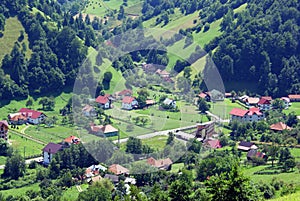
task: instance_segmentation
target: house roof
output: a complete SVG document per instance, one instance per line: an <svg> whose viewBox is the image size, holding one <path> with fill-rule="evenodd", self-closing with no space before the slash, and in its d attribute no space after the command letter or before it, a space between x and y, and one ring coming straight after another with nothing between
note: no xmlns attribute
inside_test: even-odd
<svg viewBox="0 0 300 201"><path fill-rule="evenodd" d="M117 183L119 181L119 177L115 175L109 174L105 174L104 178L106 179L110 179L112 182Z"/></svg>
<svg viewBox="0 0 300 201"><path fill-rule="evenodd" d="M125 89L117 93L119 95L132 95L132 90L128 89Z"/></svg>
<svg viewBox="0 0 300 201"><path fill-rule="evenodd" d="M250 149L252 150L249 150L247 154L247 158L253 158L254 157L263 158L267 155L264 154L266 153L260 152L256 150Z"/></svg>
<svg viewBox="0 0 300 201"><path fill-rule="evenodd" d="M201 98L205 99L208 95L209 96L207 93L203 92L201 92L198 96Z"/></svg>
<svg viewBox="0 0 300 201"><path fill-rule="evenodd" d="M221 148L222 147L219 140L207 140L206 142L210 147L214 149Z"/></svg>
<svg viewBox="0 0 300 201"><path fill-rule="evenodd" d="M62 145L50 142L50 143L47 144L43 149L44 152L47 152L53 154L57 153L58 151L62 149Z"/></svg>
<svg viewBox="0 0 300 201"><path fill-rule="evenodd" d="M101 125L95 126L97 125L91 125L91 130L94 132L98 132L100 131L104 133L105 134L107 133L118 132L118 129L117 129L111 125L109 124L107 125Z"/></svg>
<svg viewBox="0 0 300 201"><path fill-rule="evenodd" d="M83 111L90 112L95 108L93 106L89 105L85 105L85 107L81 110Z"/></svg>
<svg viewBox="0 0 300 201"><path fill-rule="evenodd" d="M4 126L8 128L9 126L7 121L5 120L1 120L0 122L0 126L4 125Z"/></svg>
<svg viewBox="0 0 300 201"><path fill-rule="evenodd" d="M27 119L28 118L21 113L19 112L17 113L9 114L8 117L10 121L12 121L25 120L26 122Z"/></svg>
<svg viewBox="0 0 300 201"><path fill-rule="evenodd" d="M122 101L122 103L132 104L131 103L136 99L133 97L129 96L125 96Z"/></svg>
<svg viewBox="0 0 300 201"><path fill-rule="evenodd" d="M109 167L109 171L110 171L117 175L124 174L128 174L129 172L130 171L126 168L118 164L113 164Z"/></svg>
<svg viewBox="0 0 300 201"><path fill-rule="evenodd" d="M292 94L288 95L288 98L291 99L300 99L300 94Z"/></svg>
<svg viewBox="0 0 300 201"><path fill-rule="evenodd" d="M163 102L164 104L169 105L173 102L173 100L168 98L166 98Z"/></svg>
<svg viewBox="0 0 300 201"><path fill-rule="evenodd" d="M272 124L270 127L271 130L280 131L287 130L291 130L291 127L287 126L286 124L282 122L279 122L275 124Z"/></svg>
<svg viewBox="0 0 300 201"><path fill-rule="evenodd" d="M280 99L288 103L290 103L290 99L287 97L281 97Z"/></svg>
<svg viewBox="0 0 300 201"><path fill-rule="evenodd" d="M271 104L271 100L267 99L262 97L259 101L258 104L261 105L270 105Z"/></svg>
<svg viewBox="0 0 300 201"><path fill-rule="evenodd" d="M165 70L157 69L156 73L160 75L169 75L170 73Z"/></svg>
<svg viewBox="0 0 300 201"><path fill-rule="evenodd" d="M272 97L270 96L262 96L261 98L271 101L272 101Z"/></svg>
<svg viewBox="0 0 300 201"><path fill-rule="evenodd" d="M225 97L232 97L232 93L226 92L225 95Z"/></svg>
<svg viewBox="0 0 300 201"><path fill-rule="evenodd" d="M257 104L258 103L260 99L255 97L250 97L246 99L246 103L247 102L250 104Z"/></svg>
<svg viewBox="0 0 300 201"><path fill-rule="evenodd" d="M167 167L173 164L172 160L170 158L162 159L157 160L152 157L151 157L147 159L147 162L148 164L158 168L162 168Z"/></svg>
<svg viewBox="0 0 300 201"><path fill-rule="evenodd" d="M252 142L241 141L239 144L239 146L242 146L252 148L250 147L254 145L254 143Z"/></svg>
<svg viewBox="0 0 300 201"><path fill-rule="evenodd" d="M80 143L80 139L78 137L74 136L70 136L68 137L63 141L65 142L75 144L79 144Z"/></svg>
<svg viewBox="0 0 300 201"><path fill-rule="evenodd" d="M247 115L250 115L251 116L255 114L258 115L262 115L262 113L261 113L259 108L253 107L249 109Z"/></svg>
<svg viewBox="0 0 300 201"><path fill-rule="evenodd" d="M101 180L102 178L99 174L98 176L92 177L92 182L96 182Z"/></svg>
<svg viewBox="0 0 300 201"><path fill-rule="evenodd" d="M240 108L233 108L230 113L230 115L238 116L242 117L246 115L248 111Z"/></svg>
<svg viewBox="0 0 300 201"><path fill-rule="evenodd" d="M156 103L155 102L154 100L146 100L146 104L148 105L152 105Z"/></svg>
<svg viewBox="0 0 300 201"><path fill-rule="evenodd" d="M105 103L109 102L109 100L107 96L98 96L95 101L98 103L103 104L107 104Z"/></svg>
<svg viewBox="0 0 300 201"><path fill-rule="evenodd" d="M32 118L30 119L35 119L40 117L43 113L38 111L33 110L26 108L22 108L18 111L21 113L25 116L28 117Z"/></svg>

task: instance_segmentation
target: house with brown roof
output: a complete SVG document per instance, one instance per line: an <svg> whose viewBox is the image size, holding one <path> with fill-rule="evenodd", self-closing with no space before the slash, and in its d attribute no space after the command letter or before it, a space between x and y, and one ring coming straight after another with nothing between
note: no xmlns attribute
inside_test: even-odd
<svg viewBox="0 0 300 201"><path fill-rule="evenodd" d="M22 108L19 110L19 114L20 113L27 118L27 122L31 124L38 124L43 123L47 116L43 113L35 110L33 110L26 108Z"/></svg>
<svg viewBox="0 0 300 201"><path fill-rule="evenodd" d="M204 146L209 148L214 149L222 148L222 147L219 140L217 139L209 139L205 140L203 144Z"/></svg>
<svg viewBox="0 0 300 201"><path fill-rule="evenodd" d="M291 102L300 102L300 94L291 94L287 96L289 97L287 98L289 98Z"/></svg>
<svg viewBox="0 0 300 201"><path fill-rule="evenodd" d="M233 108L230 113L231 117L231 121L249 122L259 121L264 119L265 117L265 115L261 112L259 108L251 107L253 108L251 108L247 110L239 108Z"/></svg>
<svg viewBox="0 0 300 201"><path fill-rule="evenodd" d="M268 97L261 97L258 103L259 104L257 104L260 109L261 110L265 110L263 111L270 110L272 107L272 103L271 105L272 98Z"/></svg>
<svg viewBox="0 0 300 201"><path fill-rule="evenodd" d="M252 149L248 151L247 155L247 159L250 161L254 159L255 158L260 158L266 161L267 161L267 157L268 158L266 154L262 152L259 152L259 151L255 149Z"/></svg>
<svg viewBox="0 0 300 201"><path fill-rule="evenodd" d="M53 155L54 155L59 151L63 149L63 145L50 142L51 143L49 143L44 147L42 151L43 151L43 164L45 165L49 165L53 157Z"/></svg>
<svg viewBox="0 0 300 201"><path fill-rule="evenodd" d="M129 170L126 168L118 164L112 164L109 168L108 170L116 175L127 174L129 174Z"/></svg>
<svg viewBox="0 0 300 201"><path fill-rule="evenodd" d="M8 115L9 123L15 125L21 125L27 123L27 117L22 114L23 113L17 112L19 113L13 113Z"/></svg>
<svg viewBox="0 0 300 201"><path fill-rule="evenodd" d="M97 114L94 107L90 105L87 104L87 106L86 104L82 110L82 114L87 117L95 117Z"/></svg>
<svg viewBox="0 0 300 201"><path fill-rule="evenodd" d="M256 106L258 103L260 99L256 97L249 97L245 100L245 104L248 106Z"/></svg>
<svg viewBox="0 0 300 201"><path fill-rule="evenodd" d="M241 141L238 145L237 149L243 151L248 151L253 149L255 150L259 148L252 142Z"/></svg>
<svg viewBox="0 0 300 201"><path fill-rule="evenodd" d="M105 125L99 125L91 124L90 128L90 132L93 134L98 135L105 135L106 137L117 136L119 132L116 128L109 124Z"/></svg>
<svg viewBox="0 0 300 201"><path fill-rule="evenodd" d="M75 144L79 144L80 142L80 138L79 138L75 136L70 136L66 138L66 140L65 138L63 142L69 144L67 145Z"/></svg>
<svg viewBox="0 0 300 201"><path fill-rule="evenodd" d="M157 160L152 157L151 157L147 159L147 164L148 164L155 167L159 169L169 170L171 169L171 165L173 164L172 160L170 158L162 159Z"/></svg>
<svg viewBox="0 0 300 201"><path fill-rule="evenodd" d="M207 92L200 92L202 93L198 94L198 97L205 99L207 102L211 101L211 98L209 93Z"/></svg>
<svg viewBox="0 0 300 201"><path fill-rule="evenodd" d="M277 122L279 123L272 124L270 127L270 129L276 132L286 130L291 130L292 128L288 126L284 123L282 122Z"/></svg>
<svg viewBox="0 0 300 201"><path fill-rule="evenodd" d="M108 94L103 95L105 96L101 96L101 95L97 97L95 101L99 106L100 107L104 109L109 109L111 106L111 102L109 98L110 95Z"/></svg>
<svg viewBox="0 0 300 201"><path fill-rule="evenodd" d="M122 100L122 109L128 110L132 110L134 108L138 106L138 104L137 100L133 97L129 96L125 96Z"/></svg>
<svg viewBox="0 0 300 201"><path fill-rule="evenodd" d="M7 140L8 133L9 127L8 122L6 120L2 120L1 122L0 120L0 138L5 139L3 140Z"/></svg>
<svg viewBox="0 0 300 201"><path fill-rule="evenodd" d="M121 91L115 93L115 95L118 99L122 99L126 96L132 96L133 93L132 90L128 89L125 89Z"/></svg>

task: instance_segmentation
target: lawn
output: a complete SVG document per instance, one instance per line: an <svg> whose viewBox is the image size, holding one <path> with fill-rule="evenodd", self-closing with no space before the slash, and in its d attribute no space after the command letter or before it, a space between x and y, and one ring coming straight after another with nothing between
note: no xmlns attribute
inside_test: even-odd
<svg viewBox="0 0 300 201"><path fill-rule="evenodd" d="M296 192L296 193L282 197L274 199L269 200L271 201L299 201L300 199L299 200L300 196L300 192Z"/></svg>
<svg viewBox="0 0 300 201"><path fill-rule="evenodd" d="M23 137L14 134L10 134L10 138L9 139L12 143L12 147L17 150L23 156L27 157L40 154L42 153L42 149L44 146L38 143Z"/></svg>
<svg viewBox="0 0 300 201"><path fill-rule="evenodd" d="M147 145L154 149L156 152L156 150L161 151L163 150L166 144L168 137L169 136L162 135L161 136L157 136L150 138L146 139L142 139L142 143Z"/></svg>
<svg viewBox="0 0 300 201"><path fill-rule="evenodd" d="M18 17L11 17L13 18L8 18L5 23L5 30L3 33L3 37L0 37L0 62L2 62L2 60L6 54L10 54L13 48L15 42L18 41L18 37L20 36L20 31L24 31L24 38L22 42L24 42L26 45L28 51L26 53L26 57L29 58L31 53L31 52L28 46L29 44L28 40L28 36L25 32L25 30L21 23L17 18Z"/></svg>
<svg viewBox="0 0 300 201"><path fill-rule="evenodd" d="M30 185L20 188L15 188L7 190L2 190L1 193L6 197L10 195L20 196L25 195L27 191L31 190L35 191L39 191L39 184L37 183Z"/></svg>
<svg viewBox="0 0 300 201"><path fill-rule="evenodd" d="M283 110L284 113L287 114L292 113L290 112L295 112L297 116L300 116L300 102L292 102L292 104L287 110Z"/></svg>
<svg viewBox="0 0 300 201"><path fill-rule="evenodd" d="M78 198L79 193L76 187L77 186L72 186L71 188L67 188L63 193L62 198L62 200L70 201L75 200ZM80 185L83 191L85 191L88 187L90 185L86 184L81 184L83 185Z"/></svg>
<svg viewBox="0 0 300 201"><path fill-rule="evenodd" d="M296 162L300 162L300 148L291 148L290 151L292 155L296 158Z"/></svg>
<svg viewBox="0 0 300 201"><path fill-rule="evenodd" d="M210 102L209 104L211 105L210 112L211 112L216 115L222 118L223 119L229 119L230 117L229 112L234 108L243 108L240 104L236 103L232 103L231 100L232 99L225 98L224 101L215 102L215 103Z"/></svg>
<svg viewBox="0 0 300 201"><path fill-rule="evenodd" d="M184 168L184 163L174 163L176 164L172 164L171 172L174 173L178 173L179 171L180 170Z"/></svg>
<svg viewBox="0 0 300 201"><path fill-rule="evenodd" d="M255 174L254 173L262 170L266 168L271 168L271 165L262 165L264 166L260 166L245 168L243 169L245 175L250 177L254 182L262 182L271 183L271 182L273 178L277 178L280 180L282 180L287 183L293 183L297 185L297 186L300 185L300 174L298 170L293 171L295 172L284 173L280 173L271 175L265 174L261 175ZM278 171L280 171L279 169Z"/></svg>

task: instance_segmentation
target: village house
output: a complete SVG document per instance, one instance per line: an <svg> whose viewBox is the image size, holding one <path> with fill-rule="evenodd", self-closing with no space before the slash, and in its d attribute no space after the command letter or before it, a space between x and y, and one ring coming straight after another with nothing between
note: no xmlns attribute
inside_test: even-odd
<svg viewBox="0 0 300 201"><path fill-rule="evenodd" d="M255 97L249 97L245 100L245 104L248 106L256 106L260 100L259 98Z"/></svg>
<svg viewBox="0 0 300 201"><path fill-rule="evenodd" d="M153 64L149 64L143 63L142 66L143 70L147 73L154 73L156 71L157 67Z"/></svg>
<svg viewBox="0 0 300 201"><path fill-rule="evenodd" d="M134 97L129 96L125 96L122 101L122 109L128 110L132 110L134 108L138 106L138 103Z"/></svg>
<svg viewBox="0 0 300 201"><path fill-rule="evenodd" d="M265 97L261 97L257 105L258 105L259 109L262 110L266 111L271 109L272 107L272 103L271 105L272 98Z"/></svg>
<svg viewBox="0 0 300 201"><path fill-rule="evenodd" d="M87 178L93 177L100 174L100 172L104 172L108 169L107 168L101 165L93 165L89 167L85 170L85 174Z"/></svg>
<svg viewBox="0 0 300 201"><path fill-rule="evenodd" d="M109 174L105 174L104 178L107 179L109 179L113 184L117 184L119 181L119 177L117 175Z"/></svg>
<svg viewBox="0 0 300 201"><path fill-rule="evenodd" d="M205 139L203 145L206 147L213 149L215 149L222 148L222 147L219 140L217 139L207 139L206 141Z"/></svg>
<svg viewBox="0 0 300 201"><path fill-rule="evenodd" d="M253 107L248 110L243 109L239 108L235 108L231 110L230 115L231 115L231 119L229 120L233 121L246 122L251 122L263 120L265 117L265 115L261 112L259 108L258 108Z"/></svg>
<svg viewBox="0 0 300 201"><path fill-rule="evenodd" d="M122 99L127 96L132 96L133 93L132 90L128 89L125 89L121 91L115 93L115 97L119 99Z"/></svg>
<svg viewBox="0 0 300 201"><path fill-rule="evenodd" d="M172 160L170 158L162 159L157 160L152 157L151 157L147 159L147 164L148 164L155 167L159 169L165 170L169 170L171 169L171 165L173 164Z"/></svg>
<svg viewBox="0 0 300 201"><path fill-rule="evenodd" d="M47 116L44 113L37 111L26 108L21 108L19 111L19 113L23 114L27 119L27 122L31 124L36 124L34 125L38 124L43 123Z"/></svg>
<svg viewBox="0 0 300 201"><path fill-rule="evenodd" d="M129 174L129 170L126 168L118 164L112 164L108 169L108 170L116 175L127 174Z"/></svg>
<svg viewBox="0 0 300 201"><path fill-rule="evenodd" d="M164 105L170 106L174 108L176 108L176 101L172 99L166 98L163 102Z"/></svg>
<svg viewBox="0 0 300 201"><path fill-rule="evenodd" d="M279 98L284 102L284 104L285 109L288 109L291 104L290 102L291 102L289 98L287 97L283 97Z"/></svg>
<svg viewBox="0 0 300 201"><path fill-rule="evenodd" d="M165 70L157 69L155 73L157 74L162 78L166 78L170 77L170 73Z"/></svg>
<svg viewBox="0 0 300 201"><path fill-rule="evenodd" d="M107 109L111 108L111 100L109 98L110 95L106 94L103 96L98 96L95 101L98 105L100 107L104 109Z"/></svg>
<svg viewBox="0 0 300 201"><path fill-rule="evenodd" d="M118 129L117 129L111 125L110 124L106 125L99 125L91 124L90 128L90 132L93 134L98 135L105 135L105 137L118 136L119 132Z"/></svg>
<svg viewBox="0 0 300 201"><path fill-rule="evenodd" d="M260 152L255 149L252 149L248 151L247 156L247 160L251 161L255 158L260 158L264 160L265 161L267 161L267 157L268 158L266 154L262 152Z"/></svg>
<svg viewBox="0 0 300 201"><path fill-rule="evenodd" d="M17 125L21 125L27 123L27 117L22 114L23 113L18 112L18 113L9 114L8 116L9 122L9 124Z"/></svg>
<svg viewBox="0 0 300 201"><path fill-rule="evenodd" d="M0 138L5 139L3 140L7 140L8 139L7 135L8 137L8 133L9 127L8 122L6 120L2 120L1 122L0 120Z"/></svg>
<svg viewBox="0 0 300 201"><path fill-rule="evenodd" d="M289 97L287 98L289 98L291 102L300 102L300 94L291 94L287 96Z"/></svg>
<svg viewBox="0 0 300 201"><path fill-rule="evenodd" d="M207 92L202 92L197 96L204 99L208 102L211 101L211 98L209 93Z"/></svg>
<svg viewBox="0 0 300 201"><path fill-rule="evenodd" d="M214 89L209 92L207 92L210 96L211 101L224 101L225 95L225 91L223 94L221 91Z"/></svg>
<svg viewBox="0 0 300 201"><path fill-rule="evenodd" d="M248 153L248 151L253 149L254 150L258 149L258 147L252 142L241 141L238 145L237 149L243 151L247 151Z"/></svg>
<svg viewBox="0 0 300 201"><path fill-rule="evenodd" d="M279 123L272 124L270 127L270 129L276 132L280 132L286 130L291 130L292 128L288 126L284 123L282 122L277 122Z"/></svg>
<svg viewBox="0 0 300 201"><path fill-rule="evenodd" d="M58 152L63 149L63 145L50 142L51 143L49 143L44 147L42 151L43 151L43 164L45 165L49 165L53 157L53 155L54 155Z"/></svg>
<svg viewBox="0 0 300 201"><path fill-rule="evenodd" d="M94 107L90 105L85 105L83 109L82 110L83 115L87 117L95 117L97 114Z"/></svg>
<svg viewBox="0 0 300 201"><path fill-rule="evenodd" d="M69 146L73 144L79 144L80 142L80 138L79 138L75 136L71 136L67 137L66 139L64 139L63 143L65 143L69 145Z"/></svg>

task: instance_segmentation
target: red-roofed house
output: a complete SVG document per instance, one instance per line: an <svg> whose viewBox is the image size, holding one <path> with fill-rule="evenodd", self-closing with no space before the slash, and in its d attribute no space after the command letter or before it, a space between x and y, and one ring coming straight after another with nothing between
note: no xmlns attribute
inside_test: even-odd
<svg viewBox="0 0 300 201"><path fill-rule="evenodd" d="M284 123L283 122L279 122L275 124L272 124L270 127L271 130L276 131L291 130L292 128L288 126Z"/></svg>
<svg viewBox="0 0 300 201"><path fill-rule="evenodd" d="M125 97L126 96L132 96L133 93L132 90L128 89L125 89L121 91L115 93L115 96L119 99L121 99Z"/></svg>
<svg viewBox="0 0 300 201"><path fill-rule="evenodd" d="M271 100L269 98L261 97L258 103L258 107L262 110L270 110L272 107Z"/></svg>
<svg viewBox="0 0 300 201"><path fill-rule="evenodd" d="M129 170L126 168L118 164L113 164L109 167L109 171L117 175L125 174L129 174Z"/></svg>
<svg viewBox="0 0 300 201"><path fill-rule="evenodd" d="M46 115L44 113L37 111L26 108L22 108L19 110L19 114L20 113L26 117L27 118L27 122L33 124L39 124L43 122L44 122L44 121L46 117Z"/></svg>
<svg viewBox="0 0 300 201"><path fill-rule="evenodd" d="M230 113L231 117L231 121L249 122L252 122L262 120L266 117L265 116L262 112L261 113L259 108L258 108L253 107L248 110L237 108L232 109Z"/></svg>
<svg viewBox="0 0 300 201"><path fill-rule="evenodd" d="M130 110L134 108L134 107L138 105L138 103L134 97L129 96L125 96L122 101L122 109Z"/></svg>
<svg viewBox="0 0 300 201"><path fill-rule="evenodd" d="M300 94L291 94L287 96L289 97L287 98L289 98L291 102L300 102Z"/></svg>
<svg viewBox="0 0 300 201"><path fill-rule="evenodd" d="M111 106L111 101L109 99L109 95L107 94L103 96L98 96L95 101L96 101L96 104L97 102L99 106L104 109L109 109Z"/></svg>
<svg viewBox="0 0 300 201"><path fill-rule="evenodd" d="M151 157L147 159L147 163L150 165L155 167L159 169L169 170L171 169L171 165L173 164L172 160L170 158L162 159L157 160L152 157Z"/></svg>
<svg viewBox="0 0 300 201"><path fill-rule="evenodd" d="M210 148L215 149L222 148L222 147L219 140L215 139L216 140L209 139L204 142L204 146L206 146Z"/></svg>
<svg viewBox="0 0 300 201"><path fill-rule="evenodd" d="M8 122L6 120L2 120L1 122L0 120L0 138L5 139L3 140L7 140L7 136L9 128Z"/></svg>
<svg viewBox="0 0 300 201"><path fill-rule="evenodd" d="M64 142L68 144L68 145L75 144L79 144L80 143L80 139L78 137L74 136L70 136L71 137L67 137L65 140L64 138Z"/></svg>
<svg viewBox="0 0 300 201"><path fill-rule="evenodd" d="M43 151L43 164L45 165L49 165L52 159L54 154L55 154L59 151L63 149L63 146L59 144L56 144L51 142L49 143L44 147L42 151Z"/></svg>
<svg viewBox="0 0 300 201"><path fill-rule="evenodd" d="M91 128L91 133L98 135L104 134L106 137L117 136L119 131L111 125L110 124L106 125L102 126L104 125L97 125L99 126L92 124L91 125L90 130Z"/></svg>

